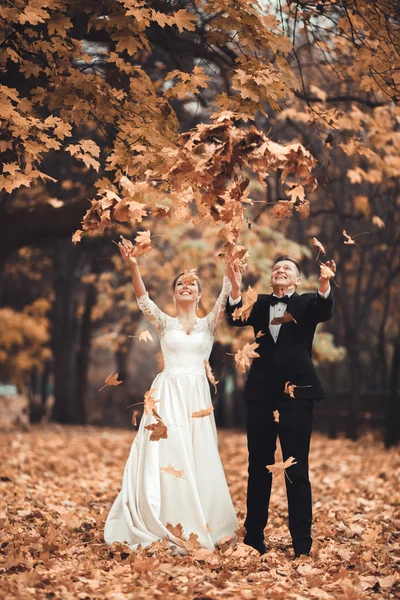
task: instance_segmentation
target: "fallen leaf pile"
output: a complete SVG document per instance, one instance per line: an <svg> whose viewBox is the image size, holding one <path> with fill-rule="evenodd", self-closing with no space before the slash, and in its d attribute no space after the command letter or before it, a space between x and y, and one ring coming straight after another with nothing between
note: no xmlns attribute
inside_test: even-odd
<svg viewBox="0 0 400 600"><path fill-rule="evenodd" d="M387 450L369 434L357 442L343 439L331 440L317 433L312 437L310 461L314 508L314 543L311 557L293 561L287 526L287 508L284 477L277 477L273 484L269 521L266 531L267 553L262 557L242 543L246 493L247 461L245 434L228 431L219 432L220 450L228 482L241 527L238 544L234 547L222 540L214 554L199 548L195 535L184 541L188 555L172 555L164 541L136 553L120 543L107 547L102 540L104 523L112 503L119 491L134 432L101 428L48 425L33 427L29 432L0 434L1 461L0 466L0 574L2 595L8 599L121 600L206 598L296 600L379 600L400 597L400 544L397 525L400 514L400 459L398 448ZM179 523L171 523L171 527L180 536ZM171 477L166 470L159 477ZM276 462L283 460L278 452Z"/></svg>

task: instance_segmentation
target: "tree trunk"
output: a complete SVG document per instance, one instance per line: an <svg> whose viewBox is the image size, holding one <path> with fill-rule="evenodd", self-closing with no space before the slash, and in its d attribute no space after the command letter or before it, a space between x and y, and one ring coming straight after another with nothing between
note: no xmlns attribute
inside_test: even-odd
<svg viewBox="0 0 400 600"><path fill-rule="evenodd" d="M389 394L387 402L384 437L385 447L388 448L397 444L400 439L400 414L398 389L400 376L400 336L394 343L394 349L391 367L390 380Z"/></svg>
<svg viewBox="0 0 400 600"><path fill-rule="evenodd" d="M86 423L86 402L88 383L88 378L89 360L91 344L92 324L91 318L93 309L96 303L97 293L95 286L90 283L86 293L85 309L82 318L80 330L80 337L79 350L77 354L77 375L78 397L80 398L84 420Z"/></svg>
<svg viewBox="0 0 400 600"><path fill-rule="evenodd" d="M348 350L350 361L350 391L351 389L350 401L348 409L348 415L346 431L346 436L354 441L358 440L358 416L360 400L360 387L361 383L360 376L360 365L357 346L352 344L348 346Z"/></svg>
<svg viewBox="0 0 400 600"><path fill-rule="evenodd" d="M331 363L330 368L330 375L331 383L329 391L329 397L330 405L329 410L328 435L330 439L337 439L337 429L338 405L337 382L337 363Z"/></svg>
<svg viewBox="0 0 400 600"><path fill-rule="evenodd" d="M52 419L61 423L80 424L85 423L85 413L82 400L78 393L78 381L76 364L77 326L75 291L77 282L77 273L78 253L69 240L60 240L56 246L54 260L54 286L55 296L52 320L52 340L54 363L54 381L55 401Z"/></svg>

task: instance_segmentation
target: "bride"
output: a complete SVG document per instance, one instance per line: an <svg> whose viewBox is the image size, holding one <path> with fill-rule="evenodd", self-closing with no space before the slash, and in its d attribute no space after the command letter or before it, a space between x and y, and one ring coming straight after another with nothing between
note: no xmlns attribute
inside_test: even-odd
<svg viewBox="0 0 400 600"><path fill-rule="evenodd" d="M140 274L136 258L124 247L120 246L121 255L131 269L132 281L139 307L158 332L165 365L164 369L155 379L151 387L156 401L156 412L167 427L167 437L156 442L150 439L151 431L145 427L156 423L155 414L143 415L125 467L121 490L112 507L105 523L104 538L107 544L124 541L134 550L139 544L143 547L163 538L168 538L174 551L185 553L181 538L188 539L191 533L197 534L200 545L212 552L220 539L230 537L233 541L238 524L218 451L215 421L211 411L206 411L206 416L193 418L193 413L212 407L205 365L210 355L216 330L223 315L231 287L229 279L224 277L223 288L212 311L204 318L197 317L196 311L201 295L201 287L197 276L178 275L173 284L173 294L178 316L172 317L161 311L149 297ZM179 524L183 527L183 535L172 529Z"/></svg>

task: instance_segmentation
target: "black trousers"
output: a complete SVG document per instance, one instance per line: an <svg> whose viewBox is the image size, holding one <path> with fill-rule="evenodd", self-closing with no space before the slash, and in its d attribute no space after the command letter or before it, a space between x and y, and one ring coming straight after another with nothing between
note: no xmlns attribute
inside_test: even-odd
<svg viewBox="0 0 400 600"><path fill-rule="evenodd" d="M273 464L277 435L279 435L284 461L292 455L298 462L286 470L290 481L285 477L288 505L289 529L295 551L309 552L312 544L311 530L312 520L312 499L308 468L308 461L313 414L313 401L292 398L279 400L271 404L247 403L247 429L249 458L247 500L247 516L245 522L247 537L256 541L262 541L264 537L264 529L268 520L268 513L272 482L272 475L265 466ZM279 423L274 422L273 413L274 408L280 412Z"/></svg>

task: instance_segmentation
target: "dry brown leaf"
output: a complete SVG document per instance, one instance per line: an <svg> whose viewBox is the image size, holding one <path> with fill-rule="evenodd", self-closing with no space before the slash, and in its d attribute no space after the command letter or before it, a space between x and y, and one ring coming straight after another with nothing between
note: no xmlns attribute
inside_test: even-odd
<svg viewBox="0 0 400 600"><path fill-rule="evenodd" d="M320 274L323 278L330 279L335 277L335 272L326 265L322 263L320 263Z"/></svg>
<svg viewBox="0 0 400 600"><path fill-rule="evenodd" d="M286 311L285 312L282 317L275 317L271 320L270 324L273 325L282 325L283 323L287 323L293 321L294 323L298 323L297 322L291 314L290 312Z"/></svg>
<svg viewBox="0 0 400 600"><path fill-rule="evenodd" d="M168 523L166 525L166 529L175 537L179 539L181 539L183 534L183 528L181 524L179 522L176 526L172 526L172 524Z"/></svg>
<svg viewBox="0 0 400 600"><path fill-rule="evenodd" d="M72 240L73 244L79 243L81 240L81 239L83 232L82 230L76 230L74 234L72 236Z"/></svg>
<svg viewBox="0 0 400 600"><path fill-rule="evenodd" d="M288 380L285 384L284 391L284 393L289 395L290 397L295 398L294 389L297 388L306 388L311 387L311 385L303 386L299 386L295 384L291 384Z"/></svg>
<svg viewBox="0 0 400 600"><path fill-rule="evenodd" d="M206 372L207 377L210 382L214 387L215 391L215 394L217 391L217 385L219 382L220 381L216 381L209 362L206 358L204 361Z"/></svg>
<svg viewBox="0 0 400 600"><path fill-rule="evenodd" d="M153 414L156 410L156 403L160 401L159 400L154 398L153 395L157 390L157 388L152 388L144 394L144 412L147 416L149 414Z"/></svg>
<svg viewBox="0 0 400 600"><path fill-rule="evenodd" d="M255 339L259 339L259 338L264 336L266 334L261 330L256 334Z"/></svg>
<svg viewBox="0 0 400 600"><path fill-rule="evenodd" d="M135 428L137 425L137 417L139 413L139 411L135 410L134 411L132 415L132 424Z"/></svg>
<svg viewBox="0 0 400 600"><path fill-rule="evenodd" d="M239 318L243 321L246 321L249 317L253 306L257 300L258 294L250 285L246 292L243 293L242 298L242 306L239 308L237 308L233 311L232 316L233 320L238 320Z"/></svg>
<svg viewBox="0 0 400 600"><path fill-rule="evenodd" d="M320 241L315 237L313 237L311 241L312 245L317 247L319 251L319 253L322 252L325 256L326 254L326 252L324 247Z"/></svg>
<svg viewBox="0 0 400 600"><path fill-rule="evenodd" d="M273 413L274 422L279 423L279 420L280 414L278 410L274 410Z"/></svg>
<svg viewBox="0 0 400 600"><path fill-rule="evenodd" d="M162 472L176 477L177 478L184 478L184 470L177 470L172 466L169 463L168 467L160 467L160 471L162 471Z"/></svg>
<svg viewBox="0 0 400 600"><path fill-rule="evenodd" d="M193 412L191 416L193 417L191 418L200 418L208 416L214 411L214 407L212 406L211 406L208 408Z"/></svg>
<svg viewBox="0 0 400 600"><path fill-rule="evenodd" d="M361 232L353 236L351 236L348 234L347 234L346 230L343 230L343 234L346 239L344 242L344 244L349 245L354 245L357 243L353 240L360 235L368 234L370 232Z"/></svg>
<svg viewBox="0 0 400 600"><path fill-rule="evenodd" d="M142 231L138 232L138 234L135 239L136 244L139 245L145 246L146 245L150 245L151 243L151 234L150 230L146 230L148 231Z"/></svg>
<svg viewBox="0 0 400 600"><path fill-rule="evenodd" d="M105 381L105 385L101 387L99 391L100 391L106 387L107 386L117 386L124 382L120 381L118 381L118 373L114 373L116 374L109 374Z"/></svg>
<svg viewBox="0 0 400 600"><path fill-rule="evenodd" d="M242 349L238 350L235 356L236 367L237 366L241 372L246 372L246 367L249 367L251 363L251 359L261 356L254 350L259 347L259 344L255 343L246 343Z"/></svg>
<svg viewBox="0 0 400 600"><path fill-rule="evenodd" d="M375 215L372 218L372 223L376 225L380 229L385 227L385 223L379 216Z"/></svg>
<svg viewBox="0 0 400 600"><path fill-rule="evenodd" d="M277 462L272 465L267 465L266 468L272 473L272 477L275 478L281 474L281 473L285 473L286 477L287 476L286 472L286 468L287 468L293 465L297 464L297 462L294 457L289 457L286 461L282 462Z"/></svg>
<svg viewBox="0 0 400 600"><path fill-rule="evenodd" d="M139 337L139 341L145 341L145 342L149 341L153 341L153 338L151 334L148 330L145 330L141 332L138 337Z"/></svg>
<svg viewBox="0 0 400 600"><path fill-rule="evenodd" d="M194 283L194 282L198 280L198 277L196 273L196 269L193 268L189 270L185 270L182 276L181 277L182 283L185 285L190 285Z"/></svg>
<svg viewBox="0 0 400 600"><path fill-rule="evenodd" d="M150 441L158 441L161 439L166 439L168 436L168 430L165 424L162 419L153 408L152 414L156 419L156 423L145 426L145 429L151 431Z"/></svg>

